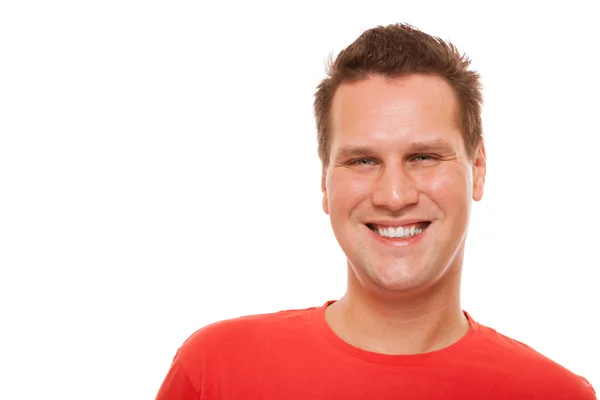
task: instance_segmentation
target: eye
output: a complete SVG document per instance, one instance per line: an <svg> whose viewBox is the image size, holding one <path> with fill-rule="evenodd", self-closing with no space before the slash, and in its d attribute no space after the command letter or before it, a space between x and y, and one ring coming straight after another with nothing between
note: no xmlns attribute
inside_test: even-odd
<svg viewBox="0 0 600 400"><path fill-rule="evenodd" d="M359 159L353 160L350 162L350 164L355 165L371 165L368 163L374 163L374 161L368 158L363 158Z"/></svg>
<svg viewBox="0 0 600 400"><path fill-rule="evenodd" d="M412 157L411 158L412 161L423 162L431 161L437 159L438 157L433 155L423 154L419 154Z"/></svg>

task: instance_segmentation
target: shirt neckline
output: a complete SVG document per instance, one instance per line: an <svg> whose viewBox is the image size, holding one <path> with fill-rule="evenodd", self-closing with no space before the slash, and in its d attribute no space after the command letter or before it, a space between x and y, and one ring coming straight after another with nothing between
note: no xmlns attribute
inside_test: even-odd
<svg viewBox="0 0 600 400"><path fill-rule="evenodd" d="M314 309L313 316L313 322L321 337L340 352L357 359L371 363L386 365L421 365L451 361L460 355L476 341L480 333L480 326L464 309L463 312L469 323L469 330L459 340L447 347L431 352L419 354L397 355L392 355L377 353L358 348L342 340L330 327L325 318L325 309L337 300L329 300L323 305Z"/></svg>

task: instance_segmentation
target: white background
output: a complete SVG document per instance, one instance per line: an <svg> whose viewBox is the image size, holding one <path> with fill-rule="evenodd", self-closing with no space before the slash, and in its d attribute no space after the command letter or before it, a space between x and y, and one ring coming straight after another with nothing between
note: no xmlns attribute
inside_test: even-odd
<svg viewBox="0 0 600 400"><path fill-rule="evenodd" d="M452 42L469 55L483 78L485 103L483 118L488 158L485 199L474 207L464 272L463 306L475 319L532 346L600 387L598 305L599 147L599 29L591 1L550 5L546 2L486 2L348 1L317 4L246 2L210 4L196 1L12 1L0 5L0 399L153 399L179 345L198 328L215 321L241 315L315 306L342 295L345 288L345 260L321 207L320 172L311 102L329 54L335 55L367 28L402 21Z"/></svg>

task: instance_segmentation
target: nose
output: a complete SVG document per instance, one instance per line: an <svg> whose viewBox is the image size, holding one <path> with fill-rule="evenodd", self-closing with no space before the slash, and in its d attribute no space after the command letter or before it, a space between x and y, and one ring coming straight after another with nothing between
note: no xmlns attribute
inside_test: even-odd
<svg viewBox="0 0 600 400"><path fill-rule="evenodd" d="M399 166L385 168L376 182L372 198L373 204L378 207L386 208L392 211L397 211L417 203L419 198L419 194L413 178L408 174L403 167Z"/></svg>

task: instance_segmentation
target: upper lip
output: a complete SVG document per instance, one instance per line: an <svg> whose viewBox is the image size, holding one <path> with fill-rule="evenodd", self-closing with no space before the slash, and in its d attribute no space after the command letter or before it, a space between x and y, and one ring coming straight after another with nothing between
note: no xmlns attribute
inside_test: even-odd
<svg viewBox="0 0 600 400"><path fill-rule="evenodd" d="M423 219L404 219L400 220L372 220L366 223L368 225L374 225L390 227L397 227L417 224L415 223L431 222L431 220Z"/></svg>

